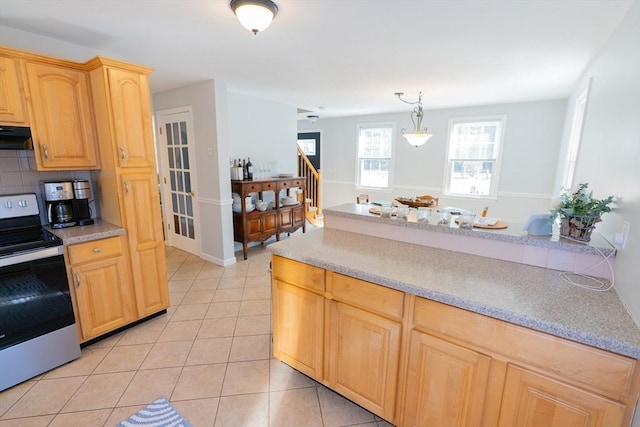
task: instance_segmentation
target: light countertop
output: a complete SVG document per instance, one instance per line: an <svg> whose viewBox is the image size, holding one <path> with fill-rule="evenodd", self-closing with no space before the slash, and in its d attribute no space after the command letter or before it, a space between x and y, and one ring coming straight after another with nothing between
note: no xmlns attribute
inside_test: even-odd
<svg viewBox="0 0 640 427"><path fill-rule="evenodd" d="M99 219L94 219L95 223L90 225L68 227L60 229L56 229L48 227L47 229L52 233L63 240L63 245L68 245L90 241L116 236L126 234L125 228L113 224Z"/></svg>
<svg viewBox="0 0 640 427"><path fill-rule="evenodd" d="M378 215L368 212L372 205L363 205L348 203L323 209L324 215L354 219L376 223L384 223L396 226L428 231L490 240L536 247L561 250L580 253L597 255L601 254L608 255L612 252L613 248L603 237L595 231L590 242L576 242L555 236L532 236L523 232L524 224L508 223L507 229L483 229L475 228L471 230L461 229L455 224L454 215L449 226L441 226L424 223L419 223L414 220L405 220L382 218Z"/></svg>
<svg viewBox="0 0 640 427"><path fill-rule="evenodd" d="M334 229L324 228L311 231L271 244L267 248L274 254L464 309L634 358L640 358L640 329L631 318L614 290L599 292L583 289L569 284L562 279L559 271L550 269L412 244Z"/></svg>

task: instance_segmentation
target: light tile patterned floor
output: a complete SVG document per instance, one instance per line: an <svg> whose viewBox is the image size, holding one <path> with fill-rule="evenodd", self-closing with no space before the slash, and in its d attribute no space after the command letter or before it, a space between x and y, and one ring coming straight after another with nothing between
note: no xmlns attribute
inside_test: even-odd
<svg viewBox="0 0 640 427"><path fill-rule="evenodd" d="M25 427L56 426L72 427L113 426L159 397L166 396L194 427L285 427L346 426L389 427L383 420L271 357L271 335L270 277L267 271L270 255L263 245L250 248L248 261L243 261L241 253L237 254L238 263L225 269L173 248L167 248L171 306L168 313L84 348L79 359L0 393L0 427Z"/></svg>

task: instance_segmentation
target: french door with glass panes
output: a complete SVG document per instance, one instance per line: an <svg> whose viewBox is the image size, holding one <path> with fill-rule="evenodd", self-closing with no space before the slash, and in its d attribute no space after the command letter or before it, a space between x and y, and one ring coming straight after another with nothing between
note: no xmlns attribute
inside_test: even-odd
<svg viewBox="0 0 640 427"><path fill-rule="evenodd" d="M189 107L177 109L158 111L158 132L159 150L162 167L162 201L165 236L168 245L175 247L196 255L200 253L198 240L199 226L197 218L196 195L195 166L192 113Z"/></svg>

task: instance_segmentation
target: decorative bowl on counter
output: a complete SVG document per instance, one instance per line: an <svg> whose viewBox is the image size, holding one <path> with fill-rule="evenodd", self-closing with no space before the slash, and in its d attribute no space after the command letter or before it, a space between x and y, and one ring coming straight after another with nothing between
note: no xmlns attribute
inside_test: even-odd
<svg viewBox="0 0 640 427"><path fill-rule="evenodd" d="M423 207L434 207L438 206L439 199L427 195L422 196L417 196L413 199L402 197L397 197L395 200L400 203L407 206L416 208Z"/></svg>
<svg viewBox="0 0 640 427"><path fill-rule="evenodd" d="M268 203L264 201L258 200L255 204L256 209L259 211L263 211L267 210L269 204Z"/></svg>

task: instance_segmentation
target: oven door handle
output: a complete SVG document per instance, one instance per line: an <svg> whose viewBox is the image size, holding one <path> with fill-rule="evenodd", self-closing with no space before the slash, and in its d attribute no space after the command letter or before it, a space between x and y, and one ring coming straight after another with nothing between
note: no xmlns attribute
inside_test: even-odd
<svg viewBox="0 0 640 427"><path fill-rule="evenodd" d="M57 246L53 247L40 249L34 251L22 253L16 255L12 255L0 258L0 267L8 266L17 264L51 257L61 255L63 254L63 246Z"/></svg>

